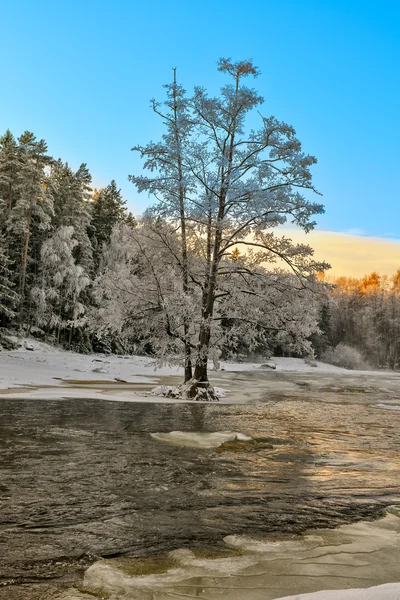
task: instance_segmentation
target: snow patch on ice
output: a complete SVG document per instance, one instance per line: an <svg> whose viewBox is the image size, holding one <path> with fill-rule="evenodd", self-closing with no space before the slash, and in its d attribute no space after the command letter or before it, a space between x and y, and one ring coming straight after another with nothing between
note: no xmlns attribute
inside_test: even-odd
<svg viewBox="0 0 400 600"><path fill-rule="evenodd" d="M363 588L343 590L329 590L316 592L308 594L300 594L278 598L277 600L400 600L400 583L390 583L382 585L368 588Z"/></svg>

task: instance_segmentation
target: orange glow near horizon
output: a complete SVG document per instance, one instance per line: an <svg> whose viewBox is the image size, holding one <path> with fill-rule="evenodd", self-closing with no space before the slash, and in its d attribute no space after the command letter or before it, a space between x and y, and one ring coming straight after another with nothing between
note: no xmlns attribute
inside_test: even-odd
<svg viewBox="0 0 400 600"><path fill-rule="evenodd" d="M359 278L372 272L390 276L394 275L400 267L400 240L396 240L354 235L329 231L316 230L306 234L297 229L285 228L284 235L296 242L308 243L314 250L316 259L330 263L332 267L326 274L331 277L337 277L342 276Z"/></svg>

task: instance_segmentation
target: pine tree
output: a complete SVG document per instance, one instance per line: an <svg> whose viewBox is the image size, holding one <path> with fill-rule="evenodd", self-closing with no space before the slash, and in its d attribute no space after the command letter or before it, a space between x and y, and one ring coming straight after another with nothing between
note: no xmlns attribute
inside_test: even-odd
<svg viewBox="0 0 400 600"><path fill-rule="evenodd" d="M70 168L68 164L58 160L52 168L50 179L54 188L54 208L55 212L54 227L72 226L74 230L74 237L78 243L74 250L74 255L76 260L85 270L88 274L92 271L93 263L93 254L91 242L89 236L89 231L91 219L91 176L87 168L86 164L81 164L78 170L75 172Z"/></svg>
<svg viewBox="0 0 400 600"><path fill-rule="evenodd" d="M240 252L238 248L236 246L232 252L230 257L232 261L237 262L240 258Z"/></svg>
<svg viewBox="0 0 400 600"><path fill-rule="evenodd" d="M7 236L10 243L10 256L15 264L19 277L18 283L21 308L29 295L26 291L26 282L28 270L33 274L36 266L30 252L32 237L50 228L53 214L53 201L51 185L49 186L48 177L45 169L51 163L51 159L47 154L47 146L44 140L37 140L33 133L26 131L18 140L21 162L21 166L19 174L18 193L15 198L7 222Z"/></svg>
<svg viewBox="0 0 400 600"><path fill-rule="evenodd" d="M56 230L52 236L42 244L39 283L32 291L32 296L36 309L36 320L39 325L44 326L48 329L56 331L58 340L63 329L69 328L71 333L74 327L78 326L86 308L82 302L82 295L91 281L82 267L76 264L74 256L74 250L79 243L74 237L74 228L70 226L62 226Z"/></svg>
<svg viewBox="0 0 400 600"><path fill-rule="evenodd" d="M21 171L23 163L21 148L12 134L8 129L5 134L0 139L0 227L4 232L6 223L9 218L21 188Z"/></svg>
<svg viewBox="0 0 400 600"><path fill-rule="evenodd" d="M126 202L122 197L121 192L117 187L116 183L113 179L110 184L106 187L93 194L91 230L91 238L93 247L95 267L98 267L101 253L104 245L109 243L113 227L118 223L129 222L134 225L134 216L127 212Z"/></svg>
<svg viewBox="0 0 400 600"><path fill-rule="evenodd" d="M7 256L4 248L5 244L4 238L2 235L0 238L0 321L4 326L6 319L14 318L15 314L14 309L18 301L18 297L14 290L14 285L12 281L12 274L10 268L10 262Z"/></svg>
<svg viewBox="0 0 400 600"><path fill-rule="evenodd" d="M393 274L392 281L392 290L398 293L400 292L400 269L398 269L394 276Z"/></svg>

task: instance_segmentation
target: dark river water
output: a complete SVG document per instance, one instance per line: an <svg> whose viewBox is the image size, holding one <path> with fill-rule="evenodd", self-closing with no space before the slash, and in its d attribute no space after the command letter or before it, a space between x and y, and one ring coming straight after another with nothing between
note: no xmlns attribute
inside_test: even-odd
<svg viewBox="0 0 400 600"><path fill-rule="evenodd" d="M56 590L74 580L96 557L121 555L144 556L159 554L176 548L218 546L225 535L243 533L253 535L269 533L277 536L379 516L386 506L400 501L400 411L379 409L357 397L352 401L309 402L306 398L283 398L253 405L156 404L90 401L76 399L48 401L18 400L2 397L0 403L0 599L53 598ZM226 452L174 446L154 439L148 434L175 430L199 432L237 431L256 437L266 437L273 446L255 451Z"/></svg>

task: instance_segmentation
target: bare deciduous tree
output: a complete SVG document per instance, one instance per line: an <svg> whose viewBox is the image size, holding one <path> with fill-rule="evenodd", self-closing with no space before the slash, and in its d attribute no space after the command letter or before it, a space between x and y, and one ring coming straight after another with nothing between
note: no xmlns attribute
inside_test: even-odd
<svg viewBox="0 0 400 600"><path fill-rule="evenodd" d="M282 263L294 272L303 286L329 265L313 261L313 250L307 245L296 245L283 236L278 236L271 230L290 220L307 232L314 227L313 215L323 212L323 205L309 201L307 192L317 193L312 183L310 167L316 163L315 157L303 153L293 128L273 117L260 116L261 126L259 130L246 131L246 116L264 102L256 91L242 83L247 76L257 77L258 71L250 60L235 63L228 59L221 59L218 69L231 78L231 82L223 87L218 97L209 97L204 88L196 88L193 97L187 99L176 81L167 87L169 114L162 113L157 103L153 103L154 110L161 116L168 130L160 143L136 148L146 160L144 166L152 172L149 176L130 177L140 191L148 191L157 202L149 214L177 223L181 241L180 263L183 275L183 296L188 297L196 290L201 293L199 329L196 344L189 344L190 323L184 324L187 343L185 366L187 380L190 373L188 356L196 358L190 394L196 395L200 386L212 395L208 382L207 364L210 351L216 307L229 295L224 286L227 277L238 276L242 283L242 292L250 295L251 279L263 277L268 272L258 267L264 263ZM250 248L253 266L229 259L237 246ZM196 272L191 273L187 256L189 246L201 260L201 269L196 261Z"/></svg>

